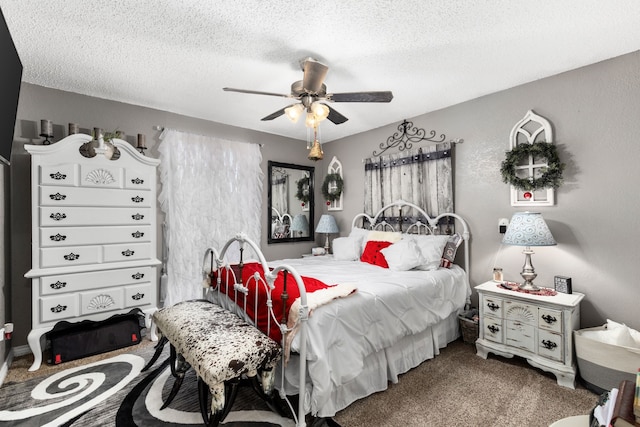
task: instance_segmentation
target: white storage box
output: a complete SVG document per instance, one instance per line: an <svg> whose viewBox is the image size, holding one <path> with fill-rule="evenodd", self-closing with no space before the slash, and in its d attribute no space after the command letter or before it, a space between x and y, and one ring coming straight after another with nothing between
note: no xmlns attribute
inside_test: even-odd
<svg viewBox="0 0 640 427"><path fill-rule="evenodd" d="M635 382L637 373L640 368L640 349L610 344L599 341L583 336L584 331L601 331L606 329L602 326L599 327L582 329L574 331L575 346L579 375L584 380L586 387L599 394L618 387L621 381L628 380Z"/></svg>

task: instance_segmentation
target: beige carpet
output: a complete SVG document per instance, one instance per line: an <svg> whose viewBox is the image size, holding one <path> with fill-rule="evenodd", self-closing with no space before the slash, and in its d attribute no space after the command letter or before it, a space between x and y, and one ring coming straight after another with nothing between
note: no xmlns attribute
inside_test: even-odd
<svg viewBox="0 0 640 427"><path fill-rule="evenodd" d="M522 358L507 359L491 355L487 361L475 355L475 347L460 340L450 344L438 357L423 364L400 377L399 383L390 385L387 390L358 401L336 415L334 419L343 427L380 426L499 426L503 427L516 426L546 427L556 420L572 415L587 414L595 405L598 396L579 386L574 390L558 386L554 376L529 366ZM5 379L5 384L45 375L81 364L88 363L120 353L135 351L154 344L145 339L140 345L117 351L55 366L44 365L37 372L27 372L33 357L28 356L15 359Z"/></svg>
<svg viewBox="0 0 640 427"><path fill-rule="evenodd" d="M439 356L426 362L402 376L397 384L393 384L385 391L358 401L336 415L334 419L343 427L380 426L455 426L546 427L556 420L573 415L588 414L596 403L598 396L579 385L573 390L558 386L554 376L532 367L521 358L507 359L492 355L486 360L475 355L475 346L456 341L441 351Z"/></svg>

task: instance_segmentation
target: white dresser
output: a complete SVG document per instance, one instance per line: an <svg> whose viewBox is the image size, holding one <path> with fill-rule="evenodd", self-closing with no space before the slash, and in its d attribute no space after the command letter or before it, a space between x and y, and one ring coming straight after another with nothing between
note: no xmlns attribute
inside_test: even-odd
<svg viewBox="0 0 640 427"><path fill-rule="evenodd" d="M585 295L579 293L567 294L558 292L555 296L534 295L500 288L496 282L488 281L475 288L479 295L480 314L479 329L479 338L476 342L477 354L486 359L489 352L505 357L521 356L527 359L528 363L543 370L554 374L559 385L575 389L576 362L575 364L572 338L574 329L580 329L580 303Z"/></svg>
<svg viewBox="0 0 640 427"><path fill-rule="evenodd" d="M24 275L32 280L32 328L28 336L28 343L34 355L34 361L29 371L38 370L42 361L42 337L60 321L103 320L139 307L145 314L150 331L150 316L157 308L157 267L161 262L157 259L156 202L156 170L160 160L143 156L124 140L112 139L113 145L93 141L90 135L76 134L51 145L24 145L32 157L32 269Z"/></svg>

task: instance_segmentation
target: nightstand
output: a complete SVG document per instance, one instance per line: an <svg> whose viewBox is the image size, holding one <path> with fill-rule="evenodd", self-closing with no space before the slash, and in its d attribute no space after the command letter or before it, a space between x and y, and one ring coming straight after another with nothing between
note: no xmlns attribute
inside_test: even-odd
<svg viewBox="0 0 640 427"><path fill-rule="evenodd" d="M544 296L508 290L501 287L495 281L488 281L475 288L479 295L479 338L476 342L477 355L486 359L489 353L511 358L515 355L525 358L530 365L554 374L559 385L575 389L576 365L574 355L572 335L574 330L579 329L580 323L580 303L585 295L579 293L567 294L558 292L555 296Z"/></svg>

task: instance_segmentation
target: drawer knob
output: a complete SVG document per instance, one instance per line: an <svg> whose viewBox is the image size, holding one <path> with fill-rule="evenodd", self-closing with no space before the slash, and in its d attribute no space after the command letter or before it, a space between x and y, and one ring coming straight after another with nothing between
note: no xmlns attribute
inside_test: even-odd
<svg viewBox="0 0 640 427"><path fill-rule="evenodd" d="M500 306L492 302L491 302L487 304L487 307L492 311L497 311L500 307Z"/></svg>
<svg viewBox="0 0 640 427"><path fill-rule="evenodd" d="M66 218L66 214L62 213L52 213L50 216L50 218L56 221L60 221Z"/></svg>
<svg viewBox="0 0 640 427"><path fill-rule="evenodd" d="M555 349L557 346L558 345L554 342L549 340L544 340L543 339L542 344L546 349L551 350Z"/></svg>
<svg viewBox="0 0 640 427"><path fill-rule="evenodd" d="M144 215L137 213L133 215L132 214L132 219L136 220L140 220L144 219Z"/></svg>
<svg viewBox="0 0 640 427"><path fill-rule="evenodd" d="M65 180L67 176L66 174L63 174L59 172L57 172L49 175L51 179L58 180Z"/></svg>
<svg viewBox="0 0 640 427"><path fill-rule="evenodd" d="M127 257L132 256L135 254L135 251L133 251L129 249L126 250L121 252L123 256Z"/></svg>
<svg viewBox="0 0 640 427"><path fill-rule="evenodd" d="M58 281L54 283L51 283L49 287L55 290L58 290L63 288L66 287L67 282L62 282Z"/></svg>
<svg viewBox="0 0 640 427"><path fill-rule="evenodd" d="M80 255L78 254L71 253L67 255L64 255L64 259L68 261L74 261L80 258Z"/></svg>
<svg viewBox="0 0 640 427"><path fill-rule="evenodd" d="M138 301L144 298L144 294L138 293L134 295L133 294L131 298L136 301Z"/></svg>
<svg viewBox="0 0 640 427"><path fill-rule="evenodd" d="M137 272L131 276L134 280L139 280L143 278L144 278L144 274L139 272Z"/></svg>
<svg viewBox="0 0 640 427"><path fill-rule="evenodd" d="M500 331L500 328L494 325L490 325L486 328L491 332L494 333L494 334Z"/></svg>
<svg viewBox="0 0 640 427"><path fill-rule="evenodd" d="M144 180L140 178L136 177L137 178L131 179L132 184L140 185L144 183Z"/></svg>
<svg viewBox="0 0 640 427"><path fill-rule="evenodd" d="M53 235L51 235L50 238L53 242L54 241L58 242L66 240L67 235L62 235L58 233L59 234Z"/></svg>
<svg viewBox="0 0 640 427"><path fill-rule="evenodd" d="M140 238L144 236L144 233L139 231L138 231L131 233L131 234L133 238Z"/></svg>
<svg viewBox="0 0 640 427"><path fill-rule="evenodd" d="M54 194L50 194L49 196L51 200L60 201L65 200L67 196L58 192L59 193Z"/></svg>
<svg viewBox="0 0 640 427"><path fill-rule="evenodd" d="M543 315L542 318L547 324L552 324L556 322L557 321L556 317L549 315Z"/></svg>
<svg viewBox="0 0 640 427"><path fill-rule="evenodd" d="M140 203L144 201L144 198L139 196L134 196L136 197L132 197L131 200L135 203Z"/></svg>
<svg viewBox="0 0 640 427"><path fill-rule="evenodd" d="M53 307L50 308L51 312L54 313L60 313L67 310L67 306L63 306L59 304L57 306Z"/></svg>

